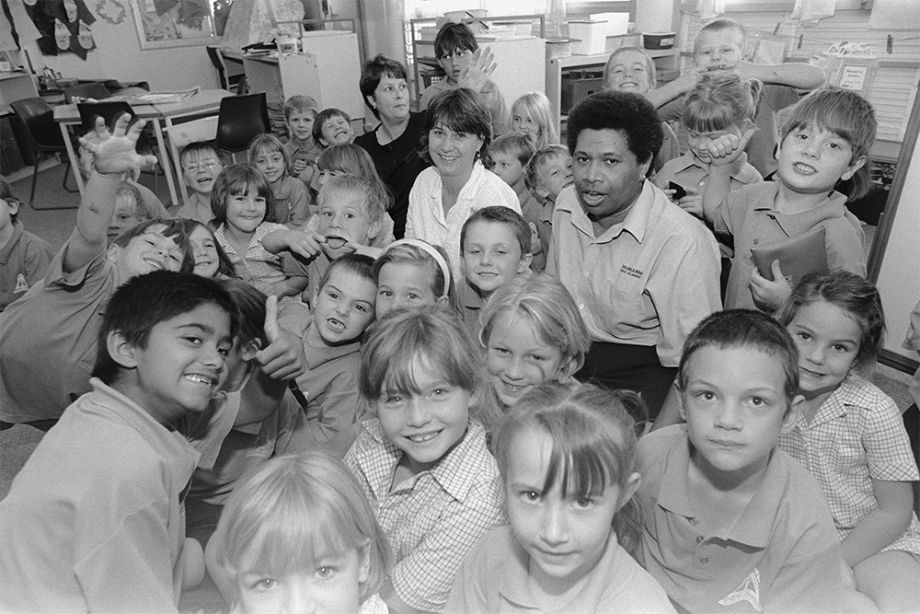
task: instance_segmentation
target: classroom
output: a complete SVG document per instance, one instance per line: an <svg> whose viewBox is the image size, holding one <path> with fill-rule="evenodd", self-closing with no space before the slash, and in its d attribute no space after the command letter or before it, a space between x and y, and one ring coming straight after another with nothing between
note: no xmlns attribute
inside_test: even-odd
<svg viewBox="0 0 920 614"><path fill-rule="evenodd" d="M2 0L0 37L0 612L554 612L920 612L920 242L920 96L920 11L904 0Z"/></svg>

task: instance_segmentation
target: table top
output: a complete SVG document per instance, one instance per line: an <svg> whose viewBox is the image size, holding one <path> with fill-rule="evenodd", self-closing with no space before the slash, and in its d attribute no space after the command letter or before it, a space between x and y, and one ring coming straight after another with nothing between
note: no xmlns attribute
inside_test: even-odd
<svg viewBox="0 0 920 614"><path fill-rule="evenodd" d="M171 103L143 104L131 104L132 109L139 118L144 119L174 117L218 109L222 98L233 95L230 91L219 89L202 90L182 101ZM76 104L66 104L54 106L54 120L59 123L80 123L80 115ZM117 96L99 102L118 100Z"/></svg>

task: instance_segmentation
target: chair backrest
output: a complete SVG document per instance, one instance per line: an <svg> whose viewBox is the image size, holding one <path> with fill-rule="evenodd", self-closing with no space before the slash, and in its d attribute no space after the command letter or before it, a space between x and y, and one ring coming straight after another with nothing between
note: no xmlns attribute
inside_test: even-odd
<svg viewBox="0 0 920 614"><path fill-rule="evenodd" d="M228 79L226 66L219 48L215 46L206 46L206 50L211 61L218 72L219 80L221 88L226 90L230 90L230 84Z"/></svg>
<svg viewBox="0 0 920 614"><path fill-rule="evenodd" d="M91 102L78 103L77 106L81 120L82 128L84 134L94 129L97 116L102 117L109 129L113 130L116 120L123 114L128 113L131 117L131 123L135 122L137 118L136 114L128 103L123 101L115 101L111 102Z"/></svg>
<svg viewBox="0 0 920 614"><path fill-rule="evenodd" d="M219 108L216 144L219 148L233 152L244 151L254 137L270 131L270 126L267 109L266 94L262 92L255 94L229 96L222 99Z"/></svg>
<svg viewBox="0 0 920 614"><path fill-rule="evenodd" d="M42 97L33 97L18 100L11 103L11 107L21 123L20 127L23 131L19 133L28 140L30 147L36 150L53 151L63 151L65 146L61 132L53 117L53 110Z"/></svg>
<svg viewBox="0 0 920 614"><path fill-rule="evenodd" d="M101 100L109 97L112 95L109 89L101 82L93 82L81 84L63 89L65 99L67 103L82 102L83 99L91 98L97 100Z"/></svg>

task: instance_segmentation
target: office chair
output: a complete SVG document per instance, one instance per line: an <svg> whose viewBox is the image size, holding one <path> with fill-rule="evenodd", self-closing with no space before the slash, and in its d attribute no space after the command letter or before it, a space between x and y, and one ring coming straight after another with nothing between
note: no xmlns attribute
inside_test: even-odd
<svg viewBox="0 0 920 614"><path fill-rule="evenodd" d="M220 149L234 154L246 150L254 137L271 131L270 126L265 92L260 93L225 97L221 100L218 116L217 134L215 144Z"/></svg>
<svg viewBox="0 0 920 614"><path fill-rule="evenodd" d="M53 110L40 96L13 101L11 105L18 120L14 122L14 131L20 144L24 144L23 153L27 163L34 166L29 204L34 210L57 210L75 208L71 206L51 207L35 207L33 202L40 162L45 154L55 154L67 151L63 137L53 117ZM62 184L65 190L69 192L78 191L67 187L67 176L71 169L70 159L68 156Z"/></svg>
<svg viewBox="0 0 920 614"><path fill-rule="evenodd" d="M220 86L223 89L234 92L238 94L244 94L246 89L245 78L245 74L241 73L231 75L224 61L222 52L219 47L213 46L206 46L206 50L211 61L218 73Z"/></svg>
<svg viewBox="0 0 920 614"><path fill-rule="evenodd" d="M83 102L76 105L81 119L81 130L84 135L95 129L96 117L102 117L110 131L112 131L118 118L126 113L131 116L130 124L134 123L139 119L129 103L122 101ZM158 149L154 142L153 138L148 132L149 126L139 136L136 148L139 154L158 156ZM158 184L158 177L163 173L162 168L159 163L151 170L141 170L154 175L154 186L156 191Z"/></svg>

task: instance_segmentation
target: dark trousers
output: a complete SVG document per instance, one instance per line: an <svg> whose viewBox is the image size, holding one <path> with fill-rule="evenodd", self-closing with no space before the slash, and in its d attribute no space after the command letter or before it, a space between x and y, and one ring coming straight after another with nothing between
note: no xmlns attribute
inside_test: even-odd
<svg viewBox="0 0 920 614"><path fill-rule="evenodd" d="M579 381L595 383L608 389L630 390L638 393L644 402L648 412L647 420L655 420L669 391L677 372L676 368L662 366L658 358L655 346L644 346L594 341L587 355L584 366L574 375ZM640 416L634 416L639 421Z"/></svg>

